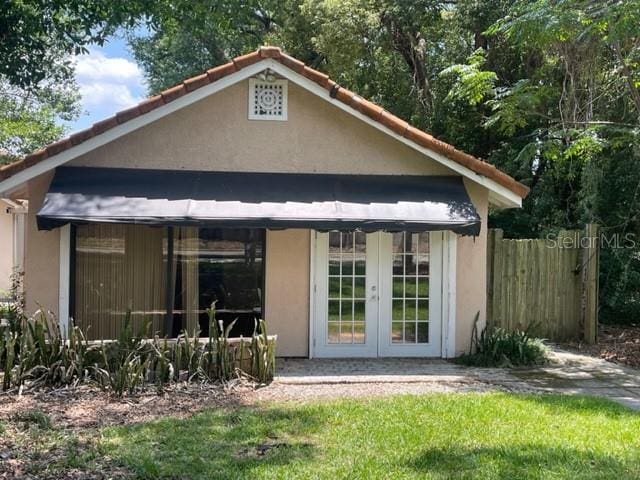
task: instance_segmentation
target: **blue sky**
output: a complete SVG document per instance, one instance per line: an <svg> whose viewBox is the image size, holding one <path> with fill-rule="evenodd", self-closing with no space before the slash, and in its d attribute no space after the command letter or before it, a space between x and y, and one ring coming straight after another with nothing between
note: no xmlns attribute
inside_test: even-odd
<svg viewBox="0 0 640 480"><path fill-rule="evenodd" d="M78 56L75 74L80 93L83 112L77 120L67 123L70 133L87 127L97 121L110 116L114 113L140 101L146 96L146 87L141 69L137 66L124 40L118 37L113 37L101 47L95 46L89 47L89 54Z"/></svg>

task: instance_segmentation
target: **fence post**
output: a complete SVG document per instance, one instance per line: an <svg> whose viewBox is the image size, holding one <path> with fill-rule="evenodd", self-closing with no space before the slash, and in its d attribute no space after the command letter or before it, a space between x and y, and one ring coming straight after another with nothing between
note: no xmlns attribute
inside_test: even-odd
<svg viewBox="0 0 640 480"><path fill-rule="evenodd" d="M587 224L585 228L585 235L588 240L586 245L583 249L583 266L585 270L583 278L584 304L583 316L584 324L584 339L586 343L591 344L595 343L597 339L598 309L598 287L599 265L599 226L596 224Z"/></svg>
<svg viewBox="0 0 640 480"><path fill-rule="evenodd" d="M501 287L502 283L503 241L503 230L499 229L490 229L489 234L487 264L488 273L487 286L487 324L493 326L500 326L500 316L502 313L499 307L502 296Z"/></svg>

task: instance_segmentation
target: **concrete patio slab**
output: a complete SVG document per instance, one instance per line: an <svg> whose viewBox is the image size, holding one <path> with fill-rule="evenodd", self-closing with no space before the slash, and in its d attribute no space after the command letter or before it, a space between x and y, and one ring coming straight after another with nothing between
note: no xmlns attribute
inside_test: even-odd
<svg viewBox="0 0 640 480"><path fill-rule="evenodd" d="M550 362L544 366L533 368L478 368L461 366L441 359L401 358L357 359L279 359L274 385L301 387L300 393L313 394L314 386L331 385L340 385L340 392L348 396L350 390L371 392L400 393L439 391L484 391L492 389L522 392L557 393L572 395L593 395L607 398L640 411L640 371L594 358L554 348L550 354ZM363 385L371 386L363 390Z"/></svg>

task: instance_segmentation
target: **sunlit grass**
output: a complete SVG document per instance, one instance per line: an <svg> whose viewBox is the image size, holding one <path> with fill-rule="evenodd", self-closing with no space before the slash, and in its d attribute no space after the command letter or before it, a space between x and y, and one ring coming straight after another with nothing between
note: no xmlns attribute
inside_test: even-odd
<svg viewBox="0 0 640 480"><path fill-rule="evenodd" d="M579 478L640 478L640 415L608 401L584 397L494 394L446 394L384 398L298 405L282 404L209 410L187 419L167 418L139 425L110 428L103 431L99 450L143 478L284 478L354 479L435 478L521 479L536 478L574 479Z"/></svg>

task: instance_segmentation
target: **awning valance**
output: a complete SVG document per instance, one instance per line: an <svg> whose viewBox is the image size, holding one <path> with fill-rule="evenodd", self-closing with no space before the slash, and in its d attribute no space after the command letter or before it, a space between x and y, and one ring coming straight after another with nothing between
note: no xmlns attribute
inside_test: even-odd
<svg viewBox="0 0 640 480"><path fill-rule="evenodd" d="M319 230L362 230L415 231L451 230L459 234L478 235L480 228L480 219L464 187L461 177L446 176L359 175L275 173L220 172L72 167L58 167L37 218L39 229L49 230L70 223L105 222L129 223L154 225L208 225L221 227L258 228L311 228Z"/></svg>

